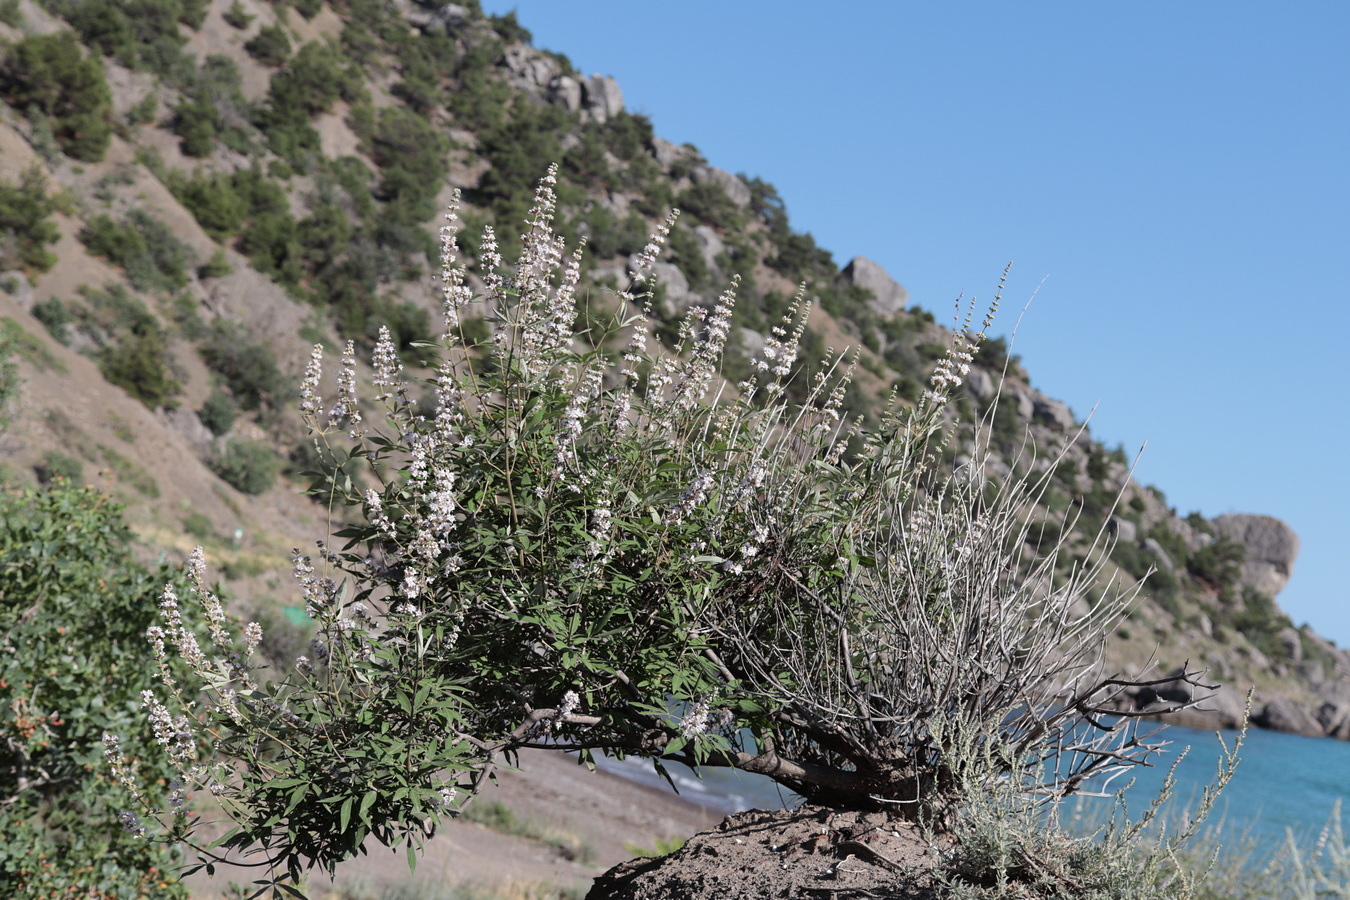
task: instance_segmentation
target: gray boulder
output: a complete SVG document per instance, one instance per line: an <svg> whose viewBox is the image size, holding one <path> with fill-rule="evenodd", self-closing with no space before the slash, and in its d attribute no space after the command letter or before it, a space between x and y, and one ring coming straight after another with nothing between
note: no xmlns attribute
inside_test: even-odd
<svg viewBox="0 0 1350 900"><path fill-rule="evenodd" d="M466 8L458 4L451 3L442 6L435 10L413 9L404 14L410 25L427 33L441 32L452 36L469 21L469 15ZM406 4L396 4L401 7Z"/></svg>
<svg viewBox="0 0 1350 900"><path fill-rule="evenodd" d="M683 148L658 136L653 136L651 144L651 152L658 163L664 171L669 171L673 166L687 151Z"/></svg>
<svg viewBox="0 0 1350 900"><path fill-rule="evenodd" d="M1108 521L1107 526L1110 533L1122 544L1133 544L1137 541L1138 529L1136 523L1118 516L1112 516Z"/></svg>
<svg viewBox="0 0 1350 900"><path fill-rule="evenodd" d="M624 105L622 93L616 80L611 77L595 74L582 83L582 107L594 121L602 123L623 111Z"/></svg>
<svg viewBox="0 0 1350 900"><path fill-rule="evenodd" d="M201 421L197 413L190 409L181 406L170 410L161 410L158 414L166 420L170 428L181 436L194 450L201 457L206 457L212 448L215 437L212 433Z"/></svg>
<svg viewBox="0 0 1350 900"><path fill-rule="evenodd" d="M1145 538L1143 545L1144 549L1152 555L1156 559L1158 568L1170 572L1175 570L1175 563L1157 540L1153 538Z"/></svg>
<svg viewBox="0 0 1350 900"><path fill-rule="evenodd" d="M993 379L985 369L978 367L972 367L966 377L965 383L968 391L971 395L982 402L986 402L993 398L996 391Z"/></svg>
<svg viewBox="0 0 1350 900"><path fill-rule="evenodd" d="M501 62L507 73L507 81L517 89L545 100L552 95L552 84L561 77L561 65L551 57L542 54L532 47L522 44L513 44L504 51Z"/></svg>
<svg viewBox="0 0 1350 900"><path fill-rule="evenodd" d="M1300 632L1291 626L1280 631L1276 636L1285 652L1286 657L1293 663L1297 664L1302 661L1303 655L1302 651L1303 647Z"/></svg>
<svg viewBox="0 0 1350 900"><path fill-rule="evenodd" d="M1293 530L1281 520L1265 515L1227 514L1211 520L1216 533L1230 537L1246 546L1246 557L1242 566L1242 585L1271 597L1277 596L1287 584L1299 551L1299 539Z"/></svg>
<svg viewBox="0 0 1350 900"><path fill-rule="evenodd" d="M1325 735L1341 740L1350 740L1350 703L1329 701L1322 704L1315 715Z"/></svg>
<svg viewBox="0 0 1350 900"><path fill-rule="evenodd" d="M655 282L663 287L665 292L665 308L662 313L669 316L677 316L702 299L699 295L691 291L687 277L678 267L669 262L657 261L651 265L651 276ZM633 271L638 256L634 255L628 262L628 271Z"/></svg>
<svg viewBox="0 0 1350 900"><path fill-rule="evenodd" d="M765 335L749 328L743 327L739 329L741 344L746 353L752 356L757 356L762 352L766 344L766 340Z"/></svg>
<svg viewBox="0 0 1350 900"><path fill-rule="evenodd" d="M845 279L855 286L871 291L875 297L867 304L880 315L890 316L904 309L908 300L908 292L904 287L892 279L882 266L864 257L859 256L853 258L844 268L841 273Z"/></svg>
<svg viewBox="0 0 1350 900"><path fill-rule="evenodd" d="M1065 403L1041 395L1036 397L1033 402L1033 417L1041 423L1061 432L1070 432L1078 426L1072 413Z"/></svg>
<svg viewBox="0 0 1350 900"><path fill-rule="evenodd" d="M693 181L697 184L713 183L721 189L735 206L743 208L748 206L752 198L749 187L738 177L721 169L705 165L694 167L690 174Z"/></svg>
<svg viewBox="0 0 1350 900"><path fill-rule="evenodd" d="M726 251L725 245L712 227L700 224L693 229L694 236L699 243L701 254L710 269L716 269L716 258Z"/></svg>
<svg viewBox="0 0 1350 900"><path fill-rule="evenodd" d="M1297 701L1283 697L1278 697L1268 702L1261 711L1252 718L1253 723L1260 727L1283 732L1309 736L1322 736L1326 734L1326 730L1312 709Z"/></svg>
<svg viewBox="0 0 1350 900"><path fill-rule="evenodd" d="M1240 726L1246 709L1245 694L1241 694L1229 685L1222 685L1208 695L1203 694L1194 706L1166 715L1164 722L1204 730L1220 728L1232 729Z"/></svg>
<svg viewBox="0 0 1350 900"><path fill-rule="evenodd" d="M552 80L549 86L549 93L548 98L550 102L561 106L569 112L578 112L582 109L583 97L583 91L581 83L571 76L561 75Z"/></svg>

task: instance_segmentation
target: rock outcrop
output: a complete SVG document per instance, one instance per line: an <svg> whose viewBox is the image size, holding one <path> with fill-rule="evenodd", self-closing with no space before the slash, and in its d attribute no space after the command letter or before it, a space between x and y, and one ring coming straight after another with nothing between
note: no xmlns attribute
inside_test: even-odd
<svg viewBox="0 0 1350 900"><path fill-rule="evenodd" d="M893 315L904 309L908 301L908 291L892 278L882 266L862 256L856 256L844 268L841 273L845 279L855 286L871 291L875 297L867 304L880 315Z"/></svg>
<svg viewBox="0 0 1350 900"><path fill-rule="evenodd" d="M1246 555L1242 567L1242 585L1274 598L1288 583L1299 548L1299 540L1293 529L1279 519L1264 515L1226 514L1211 520L1216 533L1230 537L1246 547Z"/></svg>
<svg viewBox="0 0 1350 900"><path fill-rule="evenodd" d="M582 107L594 121L602 123L624 111L624 104L622 93L616 80L611 77L596 74L582 82Z"/></svg>

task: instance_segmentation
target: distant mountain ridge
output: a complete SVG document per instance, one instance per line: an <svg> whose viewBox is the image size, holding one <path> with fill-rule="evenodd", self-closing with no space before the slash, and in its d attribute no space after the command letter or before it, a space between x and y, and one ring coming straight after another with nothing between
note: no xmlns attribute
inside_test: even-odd
<svg viewBox="0 0 1350 900"><path fill-rule="evenodd" d="M108 471L148 552L183 552L199 541L224 562L238 604L276 606L291 545L321 532L322 514L285 474L344 461L320 456L300 430L293 387L312 343L369 345L380 325L396 334L410 368L437 312L435 228L454 188L464 191L465 251L476 256L482 225L496 224L506 258L536 178L558 161L562 232L588 241L584 280L595 291L616 285L668 208L684 210L657 270L657 326L668 335L686 309L711 304L733 276L739 276L738 337L723 374L734 383L801 283L815 310L802 346L811 371L831 348L857 348L859 367L844 404L854 417L874 417L888 393L913 401L949 337L888 272L860 256L842 266L806 232L795 230L773 185L714 167L695 148L663 141L646 118L626 112L621 86L610 77L582 74L561 54L536 48L515 15L485 16L476 3L432 4L377 0L18 0L0 13L0 316L21 381L1 447L6 482ZM1191 662L1224 686L1186 720L1197 725L1234 725L1248 686L1255 686L1254 722L1266 728L1350 739L1350 653L1290 621L1275 601L1296 563L1299 539L1283 522L1260 515L1178 516L1159 489L1134 483L1124 454L1084 436L1055 457L1083 425L1066 405L1039 391L1001 340L982 346L957 407L963 422L985 421L1006 473L1018 456L1052 479L1035 535L1054 540L1068 515L1086 535L1106 528L1116 539L1108 570L1132 582L1156 568L1139 603L1114 636L1106 662L1135 672L1153 659L1160 675ZM1121 699L1137 707L1178 698L1176 685ZM952 447L953 462L974 448Z"/></svg>

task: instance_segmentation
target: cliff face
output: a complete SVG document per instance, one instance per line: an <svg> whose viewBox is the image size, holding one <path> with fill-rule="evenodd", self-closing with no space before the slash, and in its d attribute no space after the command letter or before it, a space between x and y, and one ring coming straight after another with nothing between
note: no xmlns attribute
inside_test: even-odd
<svg viewBox="0 0 1350 900"><path fill-rule="evenodd" d="M419 362L414 342L432 334L436 217L455 187L463 191L468 253L485 223L510 240L537 176L559 161L563 231L589 242L584 277L595 299L616 282L671 206L685 210L657 272L659 325L667 329L689 307L709 305L734 275L740 277L739 346L728 355L726 377L734 383L801 283L816 307L804 343L807 381L827 348L858 347L860 370L844 401L850 415L871 418L888 393L915 399L949 337L888 272L861 256L843 266L793 225L773 185L714 167L694 148L663 141L645 118L626 112L622 90L611 77L581 74L560 54L536 49L515 16L485 17L476 5L348 0L163 0L133 5L123 0L22 0L1 25L0 94L0 216L0 311L23 382L1 449L9 481L105 470L151 552L205 543L226 570L239 603L277 605L290 546L320 530L321 511L270 474L329 465L301 435L291 393L312 343L368 345L381 324L396 333L411 369ZM1190 717L1195 724L1233 724L1248 686L1256 687L1255 722L1267 727L1350 739L1350 656L1288 618L1274 602L1294 567L1299 540L1284 523L1260 515L1178 516L1158 489L1133 482L1123 451L1098 445L1066 405L1037 390L1000 340L982 346L958 406L962 421L980 423L1008 469L1022 464L1050 478L1036 535L1056 538L1075 519L1079 535L1106 529L1116 538L1107 573L1132 583L1156 570L1108 650L1110 665L1134 670L1152 658L1161 674L1191 661L1225 687ZM34 176L42 186L25 207L15 190ZM1168 699L1166 689L1127 701L1137 706ZM974 448L953 447L954 463Z"/></svg>

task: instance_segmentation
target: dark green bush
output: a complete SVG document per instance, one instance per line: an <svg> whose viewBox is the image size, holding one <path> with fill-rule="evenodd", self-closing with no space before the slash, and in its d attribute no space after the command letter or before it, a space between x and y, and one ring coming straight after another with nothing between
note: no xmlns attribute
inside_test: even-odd
<svg viewBox="0 0 1350 900"><path fill-rule="evenodd" d="M693 289L706 288L711 284L712 273L703 254L701 246L693 231L682 222L677 221L668 238L669 251L668 255L669 261L680 267Z"/></svg>
<svg viewBox="0 0 1350 900"><path fill-rule="evenodd" d="M1146 536L1154 540L1164 551L1174 564L1181 565L1187 560L1189 554L1184 539L1164 521L1155 524L1148 531Z"/></svg>
<svg viewBox="0 0 1350 900"><path fill-rule="evenodd" d="M250 212L247 201L236 190L235 181L239 176L220 173L204 174L198 171L190 178L175 170L167 177L167 185L176 198L183 204L207 233L217 240L221 240L238 232Z"/></svg>
<svg viewBox="0 0 1350 900"><path fill-rule="evenodd" d="M121 284L109 284L101 291L82 285L78 292L86 303L74 313L80 325L96 342L101 344L124 332L143 333L154 330L159 327L157 320L141 300L129 292Z"/></svg>
<svg viewBox="0 0 1350 900"><path fill-rule="evenodd" d="M256 36L245 43L244 48L250 55L264 64L274 67L282 66L291 53L291 44L283 29L275 25L262 27Z"/></svg>
<svg viewBox="0 0 1350 900"><path fill-rule="evenodd" d="M214 147L214 143L221 126L219 113L213 103L205 100L188 100L176 107L175 112L174 131L182 138L181 147L184 154L190 157L205 157L210 155Z"/></svg>
<svg viewBox="0 0 1350 900"><path fill-rule="evenodd" d="M117 223L104 213L94 217L78 235L92 253L102 256L125 269L132 284L138 291L177 291L188 283L188 270L197 263L192 250L175 236L167 226L144 209L136 208L129 211L122 223Z"/></svg>
<svg viewBox="0 0 1350 900"><path fill-rule="evenodd" d="M22 382L19 376L15 358L18 354L16 348L17 339L6 330L0 330L0 434L7 430L12 420L14 402L17 399Z"/></svg>
<svg viewBox="0 0 1350 900"><path fill-rule="evenodd" d="M726 227L736 224L740 217L737 209L720 186L709 181L691 185L681 192L676 201L678 207L704 224Z"/></svg>
<svg viewBox="0 0 1350 900"><path fill-rule="evenodd" d="M812 235L790 232L779 237L774 235L775 255L765 259L766 265L780 272L793 281L803 281L820 272L827 272L833 274L836 268L831 253L817 246ZM686 198L682 195L681 206L683 207ZM719 215L726 214L719 210Z"/></svg>
<svg viewBox="0 0 1350 900"><path fill-rule="evenodd" d="M33 305L32 314L38 321L42 323L49 333L62 344L68 343L69 339L68 327L70 320L70 315L64 303L58 298L52 297Z"/></svg>
<svg viewBox="0 0 1350 900"><path fill-rule="evenodd" d="M466 40L463 53L454 63L453 78L458 89L449 91L445 97L445 106L452 119L461 126L479 133L496 128L507 118L505 110L513 94L512 90L505 80L495 76L495 64L504 48L503 42L494 35L487 39L476 34ZM549 161L557 160L559 156L552 156Z"/></svg>
<svg viewBox="0 0 1350 900"><path fill-rule="evenodd" d="M315 208L312 214L299 222L297 228L297 237L302 249L304 269L312 275L321 278L337 267L351 240L353 229L346 212L334 203L322 203Z"/></svg>
<svg viewBox="0 0 1350 900"><path fill-rule="evenodd" d="M303 251L299 241L296 222L290 214L269 212L256 216L239 240L238 250L248 256L255 269L271 278L294 293L299 293L302 274Z"/></svg>
<svg viewBox="0 0 1350 900"><path fill-rule="evenodd" d="M229 394L217 387L210 394L199 412L200 421L216 436L221 436L228 432L237 418L239 411L237 404Z"/></svg>
<svg viewBox="0 0 1350 900"><path fill-rule="evenodd" d="M601 127L606 147L617 157L622 160L631 160L644 154L647 147L651 145L654 134L650 120L644 115L622 112L608 119Z"/></svg>
<svg viewBox="0 0 1350 900"><path fill-rule="evenodd" d="M48 124L61 150L74 159L90 162L102 160L112 134L111 95L100 64L97 60L85 57L74 35L64 31L53 34L29 36L8 49L0 70L0 95L17 110L37 109Z"/></svg>
<svg viewBox="0 0 1350 900"><path fill-rule="evenodd" d="M234 0L229 9L223 15L224 21L233 28L239 30L243 30L247 29L255 17L247 13L238 0Z"/></svg>
<svg viewBox="0 0 1350 900"><path fill-rule="evenodd" d="M645 245L649 232L647 224L639 215L631 214L621 221L606 206L594 204L582 214L573 226L574 231L584 232L587 237L587 252L598 259L625 258L640 251Z"/></svg>
<svg viewBox="0 0 1350 900"><path fill-rule="evenodd" d="M302 480L311 479L316 484L328 484L335 480L345 479L351 486L359 491L364 489L364 478L359 457L353 459L345 448L332 446L312 440L306 440L300 442L289 455L285 469L288 477ZM325 499L320 492L310 492L311 499L321 504Z"/></svg>
<svg viewBox="0 0 1350 900"><path fill-rule="evenodd" d="M30 272L46 272L56 263L57 257L47 250L47 245L55 243L60 239L60 231L50 217L55 212L55 203L47 196L45 175L39 166L35 165L25 171L18 185L12 185L0 180L0 269L23 269Z"/></svg>
<svg viewBox="0 0 1350 900"><path fill-rule="evenodd" d="M158 99L152 90L146 94L140 101L129 109L126 116L127 124L133 126L154 122L158 109Z"/></svg>
<svg viewBox="0 0 1350 900"><path fill-rule="evenodd" d="M104 346L98 356L99 365L105 377L109 382L122 388L152 410L164 405L180 387L170 372L168 353L161 330L155 329L122 335L113 343Z"/></svg>
<svg viewBox="0 0 1350 900"><path fill-rule="evenodd" d="M1197 511L1193 511L1186 516L1185 521L1189 524L1196 530L1204 534L1211 535L1215 534L1212 523Z"/></svg>
<svg viewBox="0 0 1350 900"><path fill-rule="evenodd" d="M217 248L207 262L198 269L199 278L219 278L231 274L233 270L224 251Z"/></svg>
<svg viewBox="0 0 1350 900"><path fill-rule="evenodd" d="M423 117L405 107L392 107L381 110L372 140L372 158L383 170L378 192L387 205L385 214L387 218L406 223L420 223L429 220L438 212L435 197L448 172L448 145L443 133Z"/></svg>
<svg viewBox="0 0 1350 900"><path fill-rule="evenodd" d="M320 146L317 133L308 122L313 116L327 111L338 98L354 104L364 97L363 74L356 64L344 59L334 43L311 42L300 48L284 70L273 76L266 104L254 114L254 124L267 135L269 149L303 170L307 170L319 155Z"/></svg>
<svg viewBox="0 0 1350 900"><path fill-rule="evenodd" d="M209 461L210 468L230 485L245 494L258 495L268 490L275 481L279 467L278 458L265 442L234 439L228 442L224 448Z"/></svg>
<svg viewBox="0 0 1350 900"><path fill-rule="evenodd" d="M196 29L205 10L205 0L70 0L63 11L64 16L87 45L95 47L106 56L115 57L130 68L146 68L163 76L171 75L182 62L181 46L186 41L177 28L180 22Z"/></svg>
<svg viewBox="0 0 1350 900"><path fill-rule="evenodd" d="M1217 590L1224 591L1235 586L1241 575L1241 565L1245 558L1246 550L1245 546L1227 535L1221 535L1212 543L1192 553L1186 563L1187 570L1195 577L1207 583Z"/></svg>
<svg viewBox="0 0 1350 900"><path fill-rule="evenodd" d="M252 339L238 323L217 318L200 348L203 361L220 376L241 408L251 410L265 407L276 409L290 392L290 384L277 367L275 357L268 347Z"/></svg>
<svg viewBox="0 0 1350 900"><path fill-rule="evenodd" d="M163 307L181 336L189 340L196 341L205 336L206 327L201 317L197 299L186 291L169 297Z"/></svg>
<svg viewBox="0 0 1350 900"><path fill-rule="evenodd" d="M512 255L514 224L522 219L532 199L535 178L562 155L560 136L569 123L566 113L556 107L533 108L527 104L487 126L479 135L479 151L493 166L484 173L472 198L489 207L499 223L512 223L511 228L498 228L498 237L503 246L503 255L508 258Z"/></svg>
<svg viewBox="0 0 1350 900"><path fill-rule="evenodd" d="M503 15L488 15L488 22L499 37L507 43L517 43L532 44L532 33L518 22L515 9Z"/></svg>
<svg viewBox="0 0 1350 900"><path fill-rule="evenodd" d="M286 69L273 77L269 91L269 101L276 107L301 110L307 116L313 116L329 110L334 102L341 99L351 102L359 98L364 90L362 73L343 57L335 45L322 42L311 42L304 45L290 60Z"/></svg>
<svg viewBox="0 0 1350 900"><path fill-rule="evenodd" d="M1229 623L1255 647L1272 660L1287 660L1289 656L1288 650L1279 637L1280 632L1292 626L1292 622L1271 597L1250 588L1243 588L1240 609L1232 617Z"/></svg>

